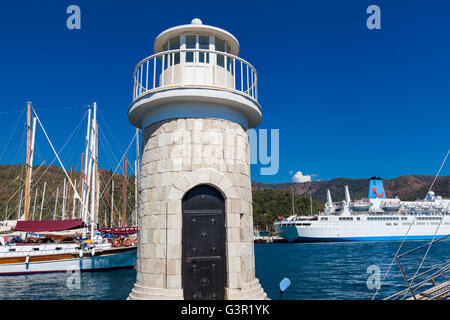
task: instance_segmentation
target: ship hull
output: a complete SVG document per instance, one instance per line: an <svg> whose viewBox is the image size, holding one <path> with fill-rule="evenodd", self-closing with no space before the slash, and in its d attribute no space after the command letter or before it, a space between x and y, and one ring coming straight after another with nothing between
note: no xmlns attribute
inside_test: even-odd
<svg viewBox="0 0 450 320"><path fill-rule="evenodd" d="M288 225L275 224L275 230L279 236L290 242L347 242L370 241L387 241L410 240L425 240L438 239L450 234L450 217L446 216L440 226L437 233L438 222L431 223L425 222L414 223L410 229L410 222L397 222L396 225L392 222L364 221L356 221L352 222L344 221L327 222L317 221L312 221L308 226Z"/></svg>
<svg viewBox="0 0 450 320"><path fill-rule="evenodd" d="M61 272L71 272L78 271L82 272L89 271L97 271L122 268L131 268L135 266L137 257L137 247L124 247L122 248L114 248L98 251L94 255L89 251L85 252L81 258L78 253L69 254L39 255L27 257L14 257L0 258L0 275L14 275L40 273Z"/></svg>

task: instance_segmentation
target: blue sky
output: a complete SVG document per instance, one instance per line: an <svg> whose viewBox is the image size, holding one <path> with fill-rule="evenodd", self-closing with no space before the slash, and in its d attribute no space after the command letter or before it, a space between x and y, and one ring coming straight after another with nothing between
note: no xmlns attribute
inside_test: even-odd
<svg viewBox="0 0 450 320"><path fill-rule="evenodd" d="M134 134L134 128L128 122L126 112L132 97L132 71L139 61L153 53L153 40L162 31L173 26L188 23L196 16L206 24L223 28L235 35L241 44L240 56L255 66L259 75L259 99L263 109L263 120L259 128L280 129L280 169L276 176L260 176L260 165L252 165L252 180L264 182L289 182L296 171L314 175L314 180L326 180L338 177L365 178L375 175L388 179L407 174L435 174L450 146L450 19L450 1L435 1L229 1L225 2L203 1L74 1L16 1L2 2L0 13L0 163L17 163L24 160L23 145L24 122L18 118L28 99L32 101L57 149L61 148L82 119L88 105L96 100L100 109L99 122L105 132L100 144L101 167L109 168L126 148ZM80 166L85 126L83 122L61 154L66 167L74 163L77 171ZM67 30L66 25L66 9L71 3L81 7L81 30ZM366 7L376 3L381 9L381 30L368 30L366 26ZM42 134L37 132L39 146L35 164L45 160L48 164L53 158ZM18 128L4 154L5 147L16 123ZM450 175L450 167L447 163L441 174ZM128 154L130 161L134 160L134 146Z"/></svg>

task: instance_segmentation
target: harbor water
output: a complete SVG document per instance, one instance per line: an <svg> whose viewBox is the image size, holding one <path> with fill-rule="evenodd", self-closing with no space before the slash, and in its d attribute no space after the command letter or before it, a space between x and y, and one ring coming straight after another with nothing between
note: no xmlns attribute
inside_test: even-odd
<svg viewBox="0 0 450 320"><path fill-rule="evenodd" d="M279 299L278 283L285 277L289 278L292 284L283 295L283 299L291 300L316 299L326 299L349 300L371 299L375 292L377 280L381 281L401 242L394 241L390 242L332 243L289 243L255 244L256 276L271 299ZM17 299L59 299L64 300L87 299L105 300L126 299L135 282L136 272L133 268L112 271L77 273L58 273L12 276L0 276L0 300ZM450 241L445 240L432 245L420 271L424 271L433 266L447 261L450 253ZM380 299L405 288L406 286L397 265L394 263L376 298ZM413 276L417 269L427 248L405 256L399 260L408 277ZM409 241L403 244L402 252L426 243L422 241ZM449 280L445 278L437 281Z"/></svg>

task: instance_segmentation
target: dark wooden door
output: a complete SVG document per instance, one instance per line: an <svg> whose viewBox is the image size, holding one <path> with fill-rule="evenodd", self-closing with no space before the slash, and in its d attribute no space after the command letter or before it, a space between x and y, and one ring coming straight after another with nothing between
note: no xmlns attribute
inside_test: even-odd
<svg viewBox="0 0 450 320"><path fill-rule="evenodd" d="M187 300L223 300L225 296L226 273L225 244L225 206L223 197L219 191L207 185L202 185L189 190L183 199L182 254L182 281L184 292L184 298Z"/></svg>

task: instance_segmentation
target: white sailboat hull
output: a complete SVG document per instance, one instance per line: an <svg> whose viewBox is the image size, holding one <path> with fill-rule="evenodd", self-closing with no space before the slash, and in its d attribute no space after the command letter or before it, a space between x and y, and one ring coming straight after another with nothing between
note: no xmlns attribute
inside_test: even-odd
<svg viewBox="0 0 450 320"><path fill-rule="evenodd" d="M67 254L56 254L41 256L24 256L12 258L0 258L0 275L12 275L36 273L86 271L96 271L120 268L131 268L135 266L137 258L137 246L130 247L114 248L98 251L92 255L91 250L85 251L80 258L79 253Z"/></svg>

